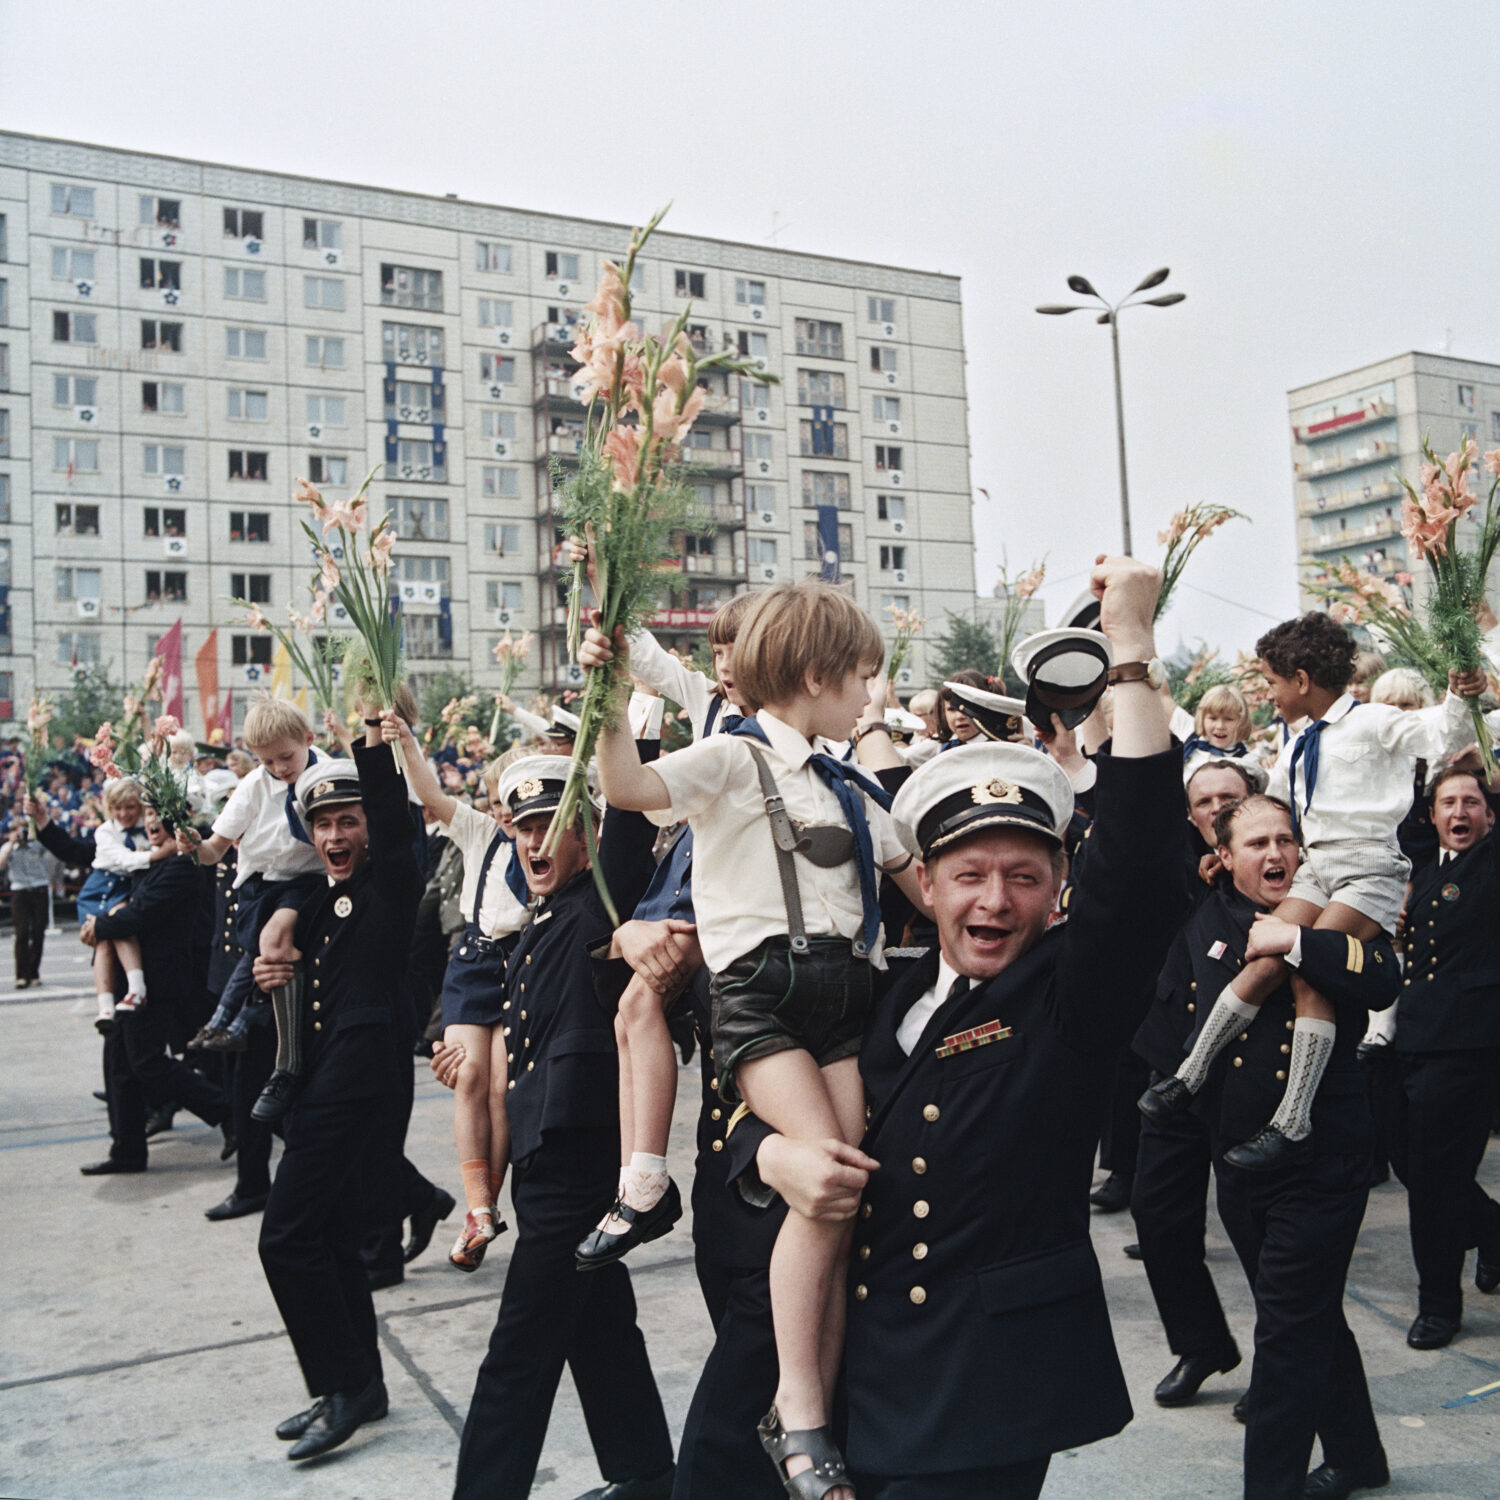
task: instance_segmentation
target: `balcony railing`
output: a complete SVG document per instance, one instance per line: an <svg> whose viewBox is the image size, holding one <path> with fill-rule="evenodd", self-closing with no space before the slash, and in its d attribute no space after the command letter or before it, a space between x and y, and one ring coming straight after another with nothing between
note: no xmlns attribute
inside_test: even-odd
<svg viewBox="0 0 1500 1500"><path fill-rule="evenodd" d="M559 323L543 322L534 328L531 339L531 346L534 351L543 351L566 354L577 341L581 329L577 323Z"/></svg>
<svg viewBox="0 0 1500 1500"><path fill-rule="evenodd" d="M1292 428L1296 441L1306 444L1346 433L1378 421L1386 420L1396 415L1393 404L1380 398L1364 403L1361 409Z"/></svg>
<svg viewBox="0 0 1500 1500"><path fill-rule="evenodd" d="M731 556L706 555L686 555L681 558L682 572L698 577L731 578L742 578L746 575L744 562Z"/></svg>
<svg viewBox="0 0 1500 1500"><path fill-rule="evenodd" d="M1294 470L1298 476L1308 478L1375 463L1393 463L1398 457L1398 445L1392 441L1376 440L1357 449L1353 454L1322 456L1295 463Z"/></svg>
<svg viewBox="0 0 1500 1500"><path fill-rule="evenodd" d="M1314 536L1308 543L1309 550L1316 553L1335 552L1371 541L1396 537L1400 535L1400 523L1398 518L1383 518L1359 528L1329 534L1325 537Z"/></svg>
<svg viewBox="0 0 1500 1500"><path fill-rule="evenodd" d="M745 523L742 505L735 501L715 501L709 504L695 503L689 505L686 515L686 523L689 529L712 525L729 528L743 527Z"/></svg>
<svg viewBox="0 0 1500 1500"><path fill-rule="evenodd" d="M1354 507L1386 500L1399 499L1403 493L1402 487L1397 479L1392 478L1377 483L1344 490L1299 502L1298 507L1299 516L1310 517L1333 513Z"/></svg>

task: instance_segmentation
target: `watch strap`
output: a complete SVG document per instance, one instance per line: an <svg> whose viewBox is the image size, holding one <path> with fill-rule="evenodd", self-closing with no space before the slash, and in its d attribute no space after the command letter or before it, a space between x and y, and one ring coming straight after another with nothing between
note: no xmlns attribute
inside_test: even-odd
<svg viewBox="0 0 1500 1500"><path fill-rule="evenodd" d="M1112 686L1118 684L1150 681L1150 662L1140 660L1131 662L1119 663L1110 668L1107 675L1107 682Z"/></svg>

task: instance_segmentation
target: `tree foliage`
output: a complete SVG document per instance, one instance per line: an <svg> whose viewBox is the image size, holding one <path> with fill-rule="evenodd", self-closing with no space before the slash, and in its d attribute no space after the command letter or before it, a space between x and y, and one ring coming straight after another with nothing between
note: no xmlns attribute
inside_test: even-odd
<svg viewBox="0 0 1500 1500"><path fill-rule="evenodd" d="M932 640L929 649L929 658L933 664L939 681L952 677L957 672L972 669L989 676L1005 675L1009 683L1010 677L1008 669L1002 675L1000 657L1000 642L994 630L983 621L963 617L949 612L944 632Z"/></svg>
<svg viewBox="0 0 1500 1500"><path fill-rule="evenodd" d="M481 700L476 719L477 726L482 730L487 730L492 712L491 695L471 682L462 671L449 667L434 673L423 685L418 705L420 721L423 725L430 726L438 724L442 711L453 700L476 696Z"/></svg>
<svg viewBox="0 0 1500 1500"><path fill-rule="evenodd" d="M118 727L123 716L124 688L111 681L108 665L90 665L75 668L73 687L66 693L58 695L50 729L53 742L65 748L70 747L77 736L92 739L100 724L107 721Z"/></svg>

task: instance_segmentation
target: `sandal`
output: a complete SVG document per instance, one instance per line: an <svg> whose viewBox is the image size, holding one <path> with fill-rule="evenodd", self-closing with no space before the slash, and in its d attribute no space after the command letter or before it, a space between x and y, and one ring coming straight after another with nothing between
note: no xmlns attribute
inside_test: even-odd
<svg viewBox="0 0 1500 1500"><path fill-rule="evenodd" d="M786 1431L774 1404L756 1428L761 1445L776 1467L786 1492L794 1500L820 1500L832 1490L849 1482L844 1458L831 1436L831 1428L826 1424L814 1429ZM795 1475L787 1474L786 1461L791 1455L805 1455L813 1466Z"/></svg>
<svg viewBox="0 0 1500 1500"><path fill-rule="evenodd" d="M466 1213L464 1225L449 1256L450 1262L463 1271L470 1272L477 1270L482 1261L489 1243L508 1227L506 1223L498 1218L494 1209L480 1208L470 1210Z"/></svg>

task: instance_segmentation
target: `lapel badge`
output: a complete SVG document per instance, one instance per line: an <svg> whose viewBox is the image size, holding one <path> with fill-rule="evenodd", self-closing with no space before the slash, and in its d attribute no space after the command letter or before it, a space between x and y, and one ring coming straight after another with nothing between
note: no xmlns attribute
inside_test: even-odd
<svg viewBox="0 0 1500 1500"><path fill-rule="evenodd" d="M528 800L542 795L544 788L543 782L537 778L528 778L520 782L516 790L517 797L522 800Z"/></svg>
<svg viewBox="0 0 1500 1500"><path fill-rule="evenodd" d="M1456 884L1451 882L1444 885L1441 890L1442 899L1448 902L1456 901L1459 897L1460 893L1460 887Z"/></svg>
<svg viewBox="0 0 1500 1500"><path fill-rule="evenodd" d="M943 1058L995 1042L1007 1039L1012 1035L1012 1030L997 1019L979 1026L944 1038L942 1044L935 1049L938 1057Z"/></svg>
<svg viewBox="0 0 1500 1500"><path fill-rule="evenodd" d="M334 911L336 916L340 918L347 918L353 910L353 904L351 898L347 895L342 895L334 902Z"/></svg>
<svg viewBox="0 0 1500 1500"><path fill-rule="evenodd" d="M1207 951L1210 958L1216 960L1224 959L1228 951L1227 944L1221 941L1215 941Z"/></svg>
<svg viewBox="0 0 1500 1500"><path fill-rule="evenodd" d="M971 789L971 795L974 803L978 805L993 804L1018 804L1023 800L1020 788L996 776L986 782L974 785Z"/></svg>

